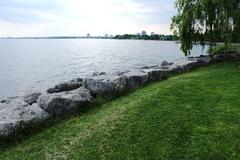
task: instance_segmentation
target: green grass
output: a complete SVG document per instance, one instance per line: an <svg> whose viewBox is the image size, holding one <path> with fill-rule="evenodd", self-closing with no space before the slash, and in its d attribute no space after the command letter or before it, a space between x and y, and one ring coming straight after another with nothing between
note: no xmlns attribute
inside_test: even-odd
<svg viewBox="0 0 240 160"><path fill-rule="evenodd" d="M209 160L240 159L240 74L239 61L232 61L218 64L196 70L190 73L176 76L164 81L152 84L137 90L125 96L91 109L85 113L65 120L49 128L44 129L40 132L31 136L27 139L16 144L5 148L0 151L0 159L14 160L37 159L41 160L46 159L111 159L115 160L130 159L138 159L191 160L196 159Z"/></svg>

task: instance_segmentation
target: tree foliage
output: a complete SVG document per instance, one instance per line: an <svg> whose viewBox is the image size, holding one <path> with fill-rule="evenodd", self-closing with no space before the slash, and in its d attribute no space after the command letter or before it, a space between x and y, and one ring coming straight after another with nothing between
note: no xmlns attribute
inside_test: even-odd
<svg viewBox="0 0 240 160"><path fill-rule="evenodd" d="M203 46L207 43L210 45L210 49L218 42L230 43L233 42L240 43L240 0L176 0L176 6L178 14L172 18L172 23L171 28L174 32L174 33L180 37L182 51L187 55L189 55L192 48L194 44L199 43Z"/></svg>
<svg viewBox="0 0 240 160"><path fill-rule="evenodd" d="M178 39L180 38L175 35L161 35L157 34L151 35L145 35L129 34L126 34L122 35L117 35L112 38L117 39L133 39L148 40L160 40L169 41L173 41L180 40Z"/></svg>

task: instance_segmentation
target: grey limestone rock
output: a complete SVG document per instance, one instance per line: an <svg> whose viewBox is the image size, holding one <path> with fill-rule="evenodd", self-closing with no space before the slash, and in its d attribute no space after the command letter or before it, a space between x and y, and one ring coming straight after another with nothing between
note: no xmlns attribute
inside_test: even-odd
<svg viewBox="0 0 240 160"><path fill-rule="evenodd" d="M72 91L68 91L50 94L47 93L43 94L38 98L37 103L40 107L51 115L54 116L64 115L64 114L76 111L78 108L86 106L86 105L91 103L92 98L90 94L89 90L82 87Z"/></svg>
<svg viewBox="0 0 240 160"><path fill-rule="evenodd" d="M83 83L84 87L85 87L90 90L93 95L101 95L99 96L106 95L117 94L122 92L126 90L127 85L127 81L126 77L117 75L107 74L105 75L100 75L90 78L86 79Z"/></svg>
<svg viewBox="0 0 240 160"><path fill-rule="evenodd" d="M137 88L147 83L148 83L149 78L149 74L142 69L135 69L131 70L123 74L127 79L127 89L130 90Z"/></svg>
<svg viewBox="0 0 240 160"><path fill-rule="evenodd" d="M70 81L70 82L61 83L57 85L52 88L50 88L46 91L49 93L57 93L65 91L70 91L81 87L82 85L81 83L76 81L74 82Z"/></svg>
<svg viewBox="0 0 240 160"><path fill-rule="evenodd" d="M16 99L16 100L6 103L1 103L0 106L0 136L1 138L11 136L9 135L13 134L20 129L23 129L31 125L37 125L44 122L50 118L52 117L48 114L48 113L43 110L35 103L31 105L27 104L27 103L20 99Z"/></svg>
<svg viewBox="0 0 240 160"><path fill-rule="evenodd" d="M24 101L30 105L32 105L34 102L35 104L38 98L42 93L38 92L30 92L28 93L27 93L22 97Z"/></svg>

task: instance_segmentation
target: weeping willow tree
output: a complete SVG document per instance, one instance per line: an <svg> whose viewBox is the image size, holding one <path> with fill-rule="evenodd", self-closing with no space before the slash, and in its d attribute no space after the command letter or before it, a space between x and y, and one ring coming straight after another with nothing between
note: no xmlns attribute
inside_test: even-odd
<svg viewBox="0 0 240 160"><path fill-rule="evenodd" d="M210 52L214 45L218 42L224 42L225 44L234 42L239 44L240 40L240 0L176 0L176 6L178 14L172 18L172 23L171 28L175 34L180 37L181 45L181 49L186 55L190 55L190 52L194 44L200 43L203 47L207 43L210 47Z"/></svg>

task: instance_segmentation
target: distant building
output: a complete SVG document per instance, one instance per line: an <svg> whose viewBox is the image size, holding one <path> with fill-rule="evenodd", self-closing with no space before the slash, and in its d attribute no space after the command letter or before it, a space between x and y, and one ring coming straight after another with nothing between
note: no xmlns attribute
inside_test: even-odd
<svg viewBox="0 0 240 160"><path fill-rule="evenodd" d="M148 35L147 34L147 33L144 29L142 32L142 36Z"/></svg>
<svg viewBox="0 0 240 160"><path fill-rule="evenodd" d="M151 32L151 36L155 35L155 33L153 32Z"/></svg>
<svg viewBox="0 0 240 160"><path fill-rule="evenodd" d="M89 32L87 35L87 37L90 37L91 36Z"/></svg>
<svg viewBox="0 0 240 160"><path fill-rule="evenodd" d="M109 37L108 36L108 34L105 34L105 38Z"/></svg>

